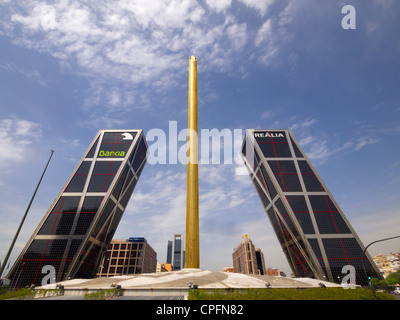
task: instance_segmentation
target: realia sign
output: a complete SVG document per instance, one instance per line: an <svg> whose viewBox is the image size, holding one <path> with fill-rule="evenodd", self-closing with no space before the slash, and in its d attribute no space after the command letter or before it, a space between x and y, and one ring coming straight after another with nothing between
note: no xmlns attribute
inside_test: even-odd
<svg viewBox="0 0 400 320"><path fill-rule="evenodd" d="M278 138L282 137L283 138L285 137L283 133L272 133L264 132L260 132L258 133L254 133L254 137L257 138Z"/></svg>

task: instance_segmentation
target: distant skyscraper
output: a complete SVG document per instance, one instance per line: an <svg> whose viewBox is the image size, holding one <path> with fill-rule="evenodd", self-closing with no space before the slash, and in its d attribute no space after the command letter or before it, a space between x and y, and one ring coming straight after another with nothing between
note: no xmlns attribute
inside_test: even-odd
<svg viewBox="0 0 400 320"><path fill-rule="evenodd" d="M147 156L147 145L142 130L100 130L45 215L8 274L12 287L19 287L33 284L41 285L42 280L52 269L55 273L55 280L59 281L71 278L88 278L95 277L99 265L100 259L105 253L118 225L145 164Z"/></svg>
<svg viewBox="0 0 400 320"><path fill-rule="evenodd" d="M342 279L348 272L342 273L342 268L347 265L353 266L356 271L351 274L357 284L363 284L367 282L364 271L364 266L368 274L379 278L379 271L368 254L363 255L364 246L333 197L305 154L300 147L289 130L247 130L242 149L242 156L259 196L292 270L296 277L312 277L340 283Z"/></svg>
<svg viewBox="0 0 400 320"><path fill-rule="evenodd" d="M264 258L263 254L260 249L255 247L251 240L245 235L242 241L234 250L232 255L233 263L233 269L235 273L252 274L256 274L265 275L265 265Z"/></svg>
<svg viewBox="0 0 400 320"><path fill-rule="evenodd" d="M173 241L168 241L167 254L167 263L172 265L172 271L180 270L184 268L185 266L185 252L183 248L183 235L181 234L174 234L174 236Z"/></svg>

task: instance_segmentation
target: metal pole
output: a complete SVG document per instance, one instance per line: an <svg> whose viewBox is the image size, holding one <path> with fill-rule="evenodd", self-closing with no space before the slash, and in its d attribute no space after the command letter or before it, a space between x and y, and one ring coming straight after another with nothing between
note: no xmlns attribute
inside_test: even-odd
<svg viewBox="0 0 400 320"><path fill-rule="evenodd" d="M0 269L0 278L3 272L15 243L27 215L35 196L41 182L46 171L50 161L55 150L51 150L51 154L46 165L39 181L31 199L27 208L20 224L15 235L10 247L7 253L4 261Z"/></svg>
<svg viewBox="0 0 400 320"><path fill-rule="evenodd" d="M367 274L364 263L364 258L366 251L368 247L375 243L389 240L397 238L400 238L400 236L396 236L388 238L387 238L374 241L367 245L363 251L362 261L362 265L364 273L364 276L367 277ZM373 285L371 281L369 281L369 284L375 299L375 300L377 299Z"/></svg>
<svg viewBox="0 0 400 320"><path fill-rule="evenodd" d="M197 106L197 58L191 55L189 62L189 81L188 104L188 153L187 176L187 194L186 217L186 245L185 268L199 268L199 202L198 179L198 129Z"/></svg>

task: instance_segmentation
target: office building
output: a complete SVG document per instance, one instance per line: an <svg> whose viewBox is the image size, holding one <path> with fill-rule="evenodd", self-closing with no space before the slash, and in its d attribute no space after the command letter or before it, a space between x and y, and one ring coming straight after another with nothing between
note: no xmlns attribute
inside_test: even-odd
<svg viewBox="0 0 400 320"><path fill-rule="evenodd" d="M167 264L171 264L172 271L182 270L185 266L185 251L183 247L184 242L183 241L183 235L181 234L174 234L173 240L172 241L168 241L167 252Z"/></svg>
<svg viewBox="0 0 400 320"><path fill-rule="evenodd" d="M157 255L153 248L148 243L146 239L142 237L133 237L126 240L112 240L105 255L102 259L98 271L97 277L109 277L122 275L146 273L155 273L157 268Z"/></svg>
<svg viewBox="0 0 400 320"><path fill-rule="evenodd" d="M250 274L261 275L265 275L265 264L264 257L260 249L255 247L252 242L248 237L248 235L244 235L242 242L234 249L232 256L233 262L233 272L236 273Z"/></svg>
<svg viewBox="0 0 400 320"><path fill-rule="evenodd" d="M49 271L54 273L54 278L48 281L57 281L76 278L91 278L96 276L101 258L105 253L118 225L145 164L147 156L147 145L142 130L100 130L77 165L46 213L21 253L7 276L11 281L11 287L23 287L29 285L43 285L42 281Z"/></svg>
<svg viewBox="0 0 400 320"><path fill-rule="evenodd" d="M367 283L366 274L379 278L379 272L368 253L363 254L364 246L325 184L289 130L260 130L247 130L243 144L241 154L261 201L295 277L308 277L340 283L343 278L348 273L342 273L342 268L349 265L354 267L355 273L351 275L357 285Z"/></svg>

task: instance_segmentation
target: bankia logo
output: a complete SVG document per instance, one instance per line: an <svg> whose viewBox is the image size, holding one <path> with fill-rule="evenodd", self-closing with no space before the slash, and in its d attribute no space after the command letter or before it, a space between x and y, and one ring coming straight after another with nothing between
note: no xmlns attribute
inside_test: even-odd
<svg viewBox="0 0 400 320"><path fill-rule="evenodd" d="M125 157L126 153L125 151L116 151L104 150L100 150L98 156L99 157L113 157L111 158L118 157ZM127 132L123 132L125 133L121 133L122 139L123 141L127 141L135 139L134 138L132 134Z"/></svg>
<svg viewBox="0 0 400 320"><path fill-rule="evenodd" d="M102 157L124 157L125 155L125 151L108 151L100 150L99 155L97 156Z"/></svg>
<svg viewBox="0 0 400 320"><path fill-rule="evenodd" d="M127 132L120 134L123 136L123 140L133 140L133 137L131 133L125 133Z"/></svg>
<svg viewBox="0 0 400 320"><path fill-rule="evenodd" d="M281 132L255 132L254 135L255 138L283 138L286 136Z"/></svg>

